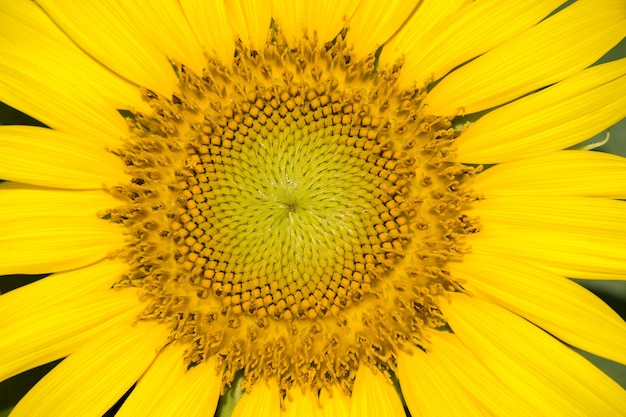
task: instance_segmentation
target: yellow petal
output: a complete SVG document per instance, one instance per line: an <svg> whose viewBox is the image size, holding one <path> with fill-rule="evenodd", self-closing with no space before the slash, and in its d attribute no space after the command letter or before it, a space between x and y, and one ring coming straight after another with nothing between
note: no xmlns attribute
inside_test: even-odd
<svg viewBox="0 0 626 417"><path fill-rule="evenodd" d="M445 366L446 361L455 361L454 357L442 357L441 352L426 353L416 348L412 356L401 352L398 356L398 368L396 373L400 382L404 398L412 414L418 416L485 416L484 411L481 406L469 393L465 392L456 380L457 375L449 373Z"/></svg>
<svg viewBox="0 0 626 417"><path fill-rule="evenodd" d="M245 417L268 416L279 416L281 407L280 402L280 395L278 387L275 381L270 380L268 381L260 381L254 385L251 391L244 393L234 409L231 417Z"/></svg>
<svg viewBox="0 0 626 417"><path fill-rule="evenodd" d="M283 405L284 409L281 413L281 417L316 417L322 415L322 409L318 403L317 393L310 390L303 391L300 387L295 387L289 391Z"/></svg>
<svg viewBox="0 0 626 417"><path fill-rule="evenodd" d="M601 132L626 117L626 58L610 63L596 66L581 72L557 84L495 110L482 117L465 131L456 142L458 160L463 162L488 164L528 158L570 147Z"/></svg>
<svg viewBox="0 0 626 417"><path fill-rule="evenodd" d="M65 271L81 267L98 261L104 258L111 252L123 248L125 244L125 240L119 227L102 220L80 217L42 216L27 219L12 220L5 217L0 224L0 275L21 273L26 274L36 274Z"/></svg>
<svg viewBox="0 0 626 417"><path fill-rule="evenodd" d="M479 361L476 357L463 346L455 335L448 333L434 332L431 339L431 350L427 353L417 349L410 355L403 352L398 355L398 369L397 374L406 403L413 416L461 416L472 415L517 416L540 415L541 411L517 395L501 382L487 369Z"/></svg>
<svg viewBox="0 0 626 417"><path fill-rule="evenodd" d="M354 53L358 59L362 58L366 55L375 52L377 48L383 45L393 34L397 32L415 9L419 2L413 0L409 1L387 2L376 0L363 0L350 20L349 29L347 37L348 44L354 47Z"/></svg>
<svg viewBox="0 0 626 417"><path fill-rule="evenodd" d="M551 230L539 227L534 227L530 224L523 226L513 226L492 221L485 224L480 233L468 236L467 242L472 248L472 252L488 254L506 259L519 259L568 277L588 279L625 279L626 263L626 242L622 236L613 236L588 230L570 231Z"/></svg>
<svg viewBox="0 0 626 417"><path fill-rule="evenodd" d="M346 26L346 22L354 13L360 1L356 0L329 0L307 1L273 0L273 15L280 27L284 32L288 42L293 42L301 37L305 30L311 38L316 33L317 38L322 45L336 37L344 26Z"/></svg>
<svg viewBox="0 0 626 417"><path fill-rule="evenodd" d="M361 364L356 377L351 398L351 404L350 417L376 417L380 416L401 417L405 417L405 413L399 396L390 380L379 372L374 373L366 364Z"/></svg>
<svg viewBox="0 0 626 417"><path fill-rule="evenodd" d="M163 346L167 336L167 327L156 323L139 323L133 326L129 323L110 331L81 348L63 361L52 370L27 393L12 411L13 416L22 417L66 417L101 417L130 388L149 366L155 357L159 348Z"/></svg>
<svg viewBox="0 0 626 417"><path fill-rule="evenodd" d="M555 231L574 233L581 232L620 239L626 235L626 202L606 199L583 197L556 197L541 196L530 198L523 196L504 196L491 198L475 202L472 209L467 210L466 214L479 216L482 222L488 225L493 222L506 225L548 229Z"/></svg>
<svg viewBox="0 0 626 417"><path fill-rule="evenodd" d="M381 58L386 60L389 53L393 58L405 54L405 61L401 75L401 85L408 86L415 81L418 85L430 78L437 80L456 67L490 50L533 26L561 4L563 0L541 0L518 2L504 2L497 0L486 0L470 2L467 7L460 7L468 2L455 1L432 1L423 3L418 10L396 36L384 48ZM444 15L430 24L432 9ZM428 13L421 17L422 8L427 9Z"/></svg>
<svg viewBox="0 0 626 417"><path fill-rule="evenodd" d="M134 24L139 32L164 56L182 63L194 70L197 74L201 74L202 68L206 67L206 60L201 47L186 19L179 2L175 0L167 0L156 2L148 2L136 0L126 0L119 3L119 7L123 8L129 18Z"/></svg>
<svg viewBox="0 0 626 417"><path fill-rule="evenodd" d="M103 209L120 206L122 202L102 190L65 190L44 188L17 183L7 182L0 184L0 200L2 204L0 208L0 223L5 216L20 217L26 217L46 215L53 216L81 216L95 218L97 213Z"/></svg>
<svg viewBox="0 0 626 417"><path fill-rule="evenodd" d="M178 368L185 368L184 361L184 355L185 347L181 345L177 344L168 346L158 353L157 357L147 370L141 377L130 395L124 402L120 410L116 413L116 417L151 417L154 410L155 403L170 389L173 384L173 380L169 375L178 373Z"/></svg>
<svg viewBox="0 0 626 417"><path fill-rule="evenodd" d="M586 196L620 198L626 198L626 159L618 156L599 152L577 151L561 151L528 159L501 164L490 168L476 177L473 186L476 192L484 194L486 198L502 196Z"/></svg>
<svg viewBox="0 0 626 417"><path fill-rule="evenodd" d="M130 177L124 173L124 166L121 159L106 151L104 144L81 137L43 128L27 126L1 126L0 131L0 145L3 151L0 155L0 178L7 180L48 187L76 189L101 189L103 184L112 185L129 181Z"/></svg>
<svg viewBox="0 0 626 417"><path fill-rule="evenodd" d="M259 49L264 47L270 27L272 16L272 0L226 0L226 9L230 23L234 32L238 35L246 45L252 49Z"/></svg>
<svg viewBox="0 0 626 417"><path fill-rule="evenodd" d="M126 132L126 124L115 109L147 108L140 95L136 86L121 78L89 57L64 35L34 2L17 0L10 2L3 2L0 6L0 19L3 23L0 32L3 53L0 59L0 65L8 70L3 72L3 101L41 121L52 128L70 133L81 133L100 138L109 136L111 141L116 140L120 134Z"/></svg>
<svg viewBox="0 0 626 417"><path fill-rule="evenodd" d="M343 28L347 25L347 21L352 17L359 6L363 2L360 0L315 0L306 2L305 17L304 23L308 30L309 34L316 33L319 41L323 44L335 38Z"/></svg>
<svg viewBox="0 0 626 417"><path fill-rule="evenodd" d="M68 79L72 83L67 89L94 89L113 104L138 106L145 105L138 93L138 86L112 72L84 52L69 38L58 27L35 2L17 0L10 3L1 3L0 8L0 18L3 22L0 32L0 39L8 45L16 46L15 53L23 59L32 58L33 62L39 62L42 67L55 74L55 78ZM66 94L79 93L78 91L67 91Z"/></svg>
<svg viewBox="0 0 626 417"><path fill-rule="evenodd" d="M108 103L89 85L82 89L79 82L75 83L65 75L59 76L63 68L34 56L24 56L22 47L0 42L3 53L0 57L0 72L4 75L0 80L0 95L7 104L26 113L51 127L61 131L91 138L106 144L119 144L119 138L125 134L126 130L125 122L113 106Z"/></svg>
<svg viewBox="0 0 626 417"><path fill-rule="evenodd" d="M614 381L582 357L542 330L506 309L460 293L450 293L451 303L442 302L441 308L451 328L468 349L505 384L511 387L519 396L541 408L544 415L559 416L623 416L623 410L626 410L626 392Z"/></svg>
<svg viewBox="0 0 626 417"><path fill-rule="evenodd" d="M550 272L525 263L509 259L502 260L486 255L473 253L467 255L461 263L448 265L454 276L467 280L464 286L476 296L500 305L527 319L567 343L592 353L626 365L626 324L615 312L596 296L576 283Z"/></svg>
<svg viewBox="0 0 626 417"><path fill-rule="evenodd" d="M322 411L321 415L325 417L349 417L351 405L351 398L336 388L323 389L320 393L319 400L322 407Z"/></svg>
<svg viewBox="0 0 626 417"><path fill-rule="evenodd" d="M110 289L111 285L121 277L122 273L128 271L128 266L125 262L118 260L105 260L90 266L67 272L57 273L32 283L15 289L4 294L0 298L0 327L4 328L4 324L9 324L15 320L17 315L21 317L29 317L25 312L32 311L43 311L49 306L65 303L94 291Z"/></svg>
<svg viewBox="0 0 626 417"><path fill-rule="evenodd" d="M436 0L423 0L402 27L398 31L389 41L385 43L380 55L380 61L389 63L394 62L401 57L405 57L401 78L408 77L412 80L419 80L412 74L415 74L415 69L409 69L419 58L419 54L418 50L429 48L434 40L428 43L423 41L433 27L447 26L453 23L446 19L455 12L463 8L473 2L466 0L450 0L444 2ZM443 25L444 21L447 25Z"/></svg>
<svg viewBox="0 0 626 417"><path fill-rule="evenodd" d="M165 381L161 379L160 384L166 384L168 388L163 393L153 404L150 415L156 417L179 416L214 416L222 386L222 376L216 371L217 365L217 357L213 356L188 370L181 359L174 368L167 376Z"/></svg>
<svg viewBox="0 0 626 417"><path fill-rule="evenodd" d="M502 104L538 89L562 80L592 64L626 36L626 3L622 0L580 0L525 32L483 55L452 73L433 88L425 101L428 111L437 114L447 115L456 113L461 109L467 114L476 112Z"/></svg>
<svg viewBox="0 0 626 417"><path fill-rule="evenodd" d="M84 294L74 299L65 299L58 303L43 303L39 307L31 302L25 305L23 309L9 311L10 320L2 326L3 336L0 341L0 352L2 359L0 363L0 380L6 379L19 373L64 357L78 350L88 342L133 321L142 308L137 298L135 290L116 291L108 290ZM0 297L0 305L5 296Z"/></svg>
<svg viewBox="0 0 626 417"><path fill-rule="evenodd" d="M215 0L210 1L204 0L179 0L187 21L195 34L198 41L206 53L215 54L224 64L229 65L234 58L235 40L228 18L224 2Z"/></svg>
<svg viewBox="0 0 626 417"><path fill-rule="evenodd" d="M120 2L104 0L96 0L84 3L82 7L75 7L73 0L43 0L37 2L57 25L82 49L94 58L121 76L139 85L167 94L177 89L176 79L173 71L165 56L151 44L148 38L149 34L143 33L134 20L125 11Z"/></svg>
<svg viewBox="0 0 626 417"><path fill-rule="evenodd" d="M184 358L188 346L175 344L167 347L159 353L155 360L141 377L132 393L124 403L116 415L120 417L197 416L210 416L214 414L221 385L221 377L215 374L215 362L214 358L187 371Z"/></svg>

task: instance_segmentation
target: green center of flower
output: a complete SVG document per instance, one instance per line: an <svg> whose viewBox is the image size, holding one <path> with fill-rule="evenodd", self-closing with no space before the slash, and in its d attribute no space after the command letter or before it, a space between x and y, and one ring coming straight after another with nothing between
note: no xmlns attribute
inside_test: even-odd
<svg viewBox="0 0 626 417"><path fill-rule="evenodd" d="M129 121L130 135L124 148L112 151L123 159L133 177L132 183L107 188L127 203L107 212L111 220L125 225L130 243L119 255L127 260L130 270L115 286L141 288L141 297L149 302L140 320L156 320L173 329L167 343L188 343L188 367L217 354L225 383L229 384L240 369L245 369L246 388L260 378L276 378L285 391L295 385L316 390L336 383L350 392L358 365L363 362L386 373L393 370L398 349L429 348L425 331L445 325L437 300L448 291L462 291L462 286L447 274L446 263L463 255L462 236L476 231L476 222L461 213L475 198L463 184L476 170L454 163L450 149L459 132L450 128L450 119L423 115L421 101L425 89L398 90L395 83L401 65L375 66L373 55L357 63L338 38L334 44L318 45L306 38L296 47L286 45L280 32L274 32L263 51L250 51L240 44L231 67L210 58L202 75L197 75L181 64L172 62L181 87L169 98L144 89L144 96L154 110L149 116L135 111Z"/></svg>
<svg viewBox="0 0 626 417"><path fill-rule="evenodd" d="M328 94L323 85L315 90L287 89L262 95L249 94L237 114L231 110L216 128L205 126L211 133L200 137L198 143L188 148L189 166L193 172L185 180L181 196L187 211L171 225L187 248L184 268L193 273L199 297L205 298L212 294L222 299L223 305L238 314L269 315L286 319L323 316L330 311L335 313L363 295L361 290L391 267L395 258L403 254L408 232L406 218L393 199L400 197L407 178L394 170L399 164L398 158L379 137L376 127L381 121L360 106L355 106L349 94ZM338 115L332 107L341 109Z"/></svg>

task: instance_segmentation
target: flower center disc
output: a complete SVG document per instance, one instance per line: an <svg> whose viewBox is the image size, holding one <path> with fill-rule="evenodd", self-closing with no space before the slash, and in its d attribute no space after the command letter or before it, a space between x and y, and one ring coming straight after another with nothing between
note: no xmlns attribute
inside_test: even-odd
<svg viewBox="0 0 626 417"><path fill-rule="evenodd" d="M167 99L145 88L144 97L155 111L148 115L136 112L128 119L131 133L123 149L112 151L122 158L134 180L129 184L107 188L128 203L105 214L128 229L129 246L119 254L129 262L129 271L115 287L138 287L149 303L139 319L160 321L172 328L169 343L189 343L188 367L217 354L225 383L230 383L238 370L245 369L245 387L262 377L276 378L285 391L295 385L316 389L337 383L349 392L361 361L386 373L394 368L397 349L428 348L423 332L446 324L436 304L444 292L463 290L446 272L445 263L463 255L462 235L476 231L475 221L460 213L474 198L462 185L476 170L452 162L449 148L460 132L450 129L450 119L422 115L423 88L399 91L395 84L401 65L375 67L373 55L356 63L340 37L325 46L303 37L297 46L288 46L279 30L274 32L262 51L250 51L239 43L233 65L228 67L210 57L202 74L197 75L181 64L172 62L180 83L180 90Z"/></svg>
<svg viewBox="0 0 626 417"><path fill-rule="evenodd" d="M236 113L230 108L221 126L203 125L206 132L188 152L193 164L193 173L186 178L183 196L187 210L173 225L174 230L186 229L184 245L188 248L186 268L194 273L199 297L206 298L209 293L222 298L223 306L237 314L243 313L287 319L323 316L330 312L336 314L355 299L360 299L373 280L382 276L404 252L409 233L405 215L393 198L399 199L407 179L395 170L401 162L376 129L381 120L356 103L352 93L335 91L330 79L321 81L314 88L291 83L263 93L249 92Z"/></svg>

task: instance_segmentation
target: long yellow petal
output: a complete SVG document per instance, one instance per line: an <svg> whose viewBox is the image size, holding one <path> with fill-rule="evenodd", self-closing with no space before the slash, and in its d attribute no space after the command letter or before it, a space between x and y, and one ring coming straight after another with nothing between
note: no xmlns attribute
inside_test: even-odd
<svg viewBox="0 0 626 417"><path fill-rule="evenodd" d="M157 354L157 350L164 344L168 331L167 326L155 323L139 323L135 326L128 323L110 331L81 348L63 361L52 370L27 393L12 411L13 417L77 417L101 417L128 390L149 366Z"/></svg>
<svg viewBox="0 0 626 417"><path fill-rule="evenodd" d="M284 32L289 42L299 39L303 35L305 28L310 38L316 33L317 38L321 45L323 45L337 36L346 23L354 13L360 2L359 0L327 0L307 1L273 0L273 15Z"/></svg>
<svg viewBox="0 0 626 417"><path fill-rule="evenodd" d="M96 213L104 209L122 205L122 201L113 197L102 190L66 190L45 188L10 182L0 183L0 200L2 204L0 208L0 221L7 216L20 216L25 218L33 216L49 215L54 216L81 216L94 218Z"/></svg>
<svg viewBox="0 0 626 417"><path fill-rule="evenodd" d="M530 321L567 343L592 353L626 365L626 323L615 312L596 296L576 283L542 269L512 259L500 260L487 255L471 253L467 255L462 263L449 265L450 271L456 276L467 280L464 286L476 296L503 306Z"/></svg>
<svg viewBox="0 0 626 417"><path fill-rule="evenodd" d="M380 62L387 63L391 63L402 57L405 58L401 79L407 77L411 80L417 80L419 76L411 66L418 58L418 50L429 47L431 44L423 41L433 27L440 27L444 21L449 26L451 22L446 19L460 9L467 10L463 8L472 2L465 0L452 0L443 2L436 0L423 0L409 18L399 30L389 41L385 43L380 55Z"/></svg>
<svg viewBox="0 0 626 417"><path fill-rule="evenodd" d="M442 302L441 308L451 328L468 349L505 384L509 385L519 396L541 408L544 415L557 416L588 416L619 417L626 408L626 392L615 382L586 360L556 339L519 316L499 306L459 293L450 293L451 303Z"/></svg>
<svg viewBox="0 0 626 417"><path fill-rule="evenodd" d="M538 89L562 80L590 65L626 36L626 3L622 0L580 0L518 36L481 56L451 74L434 87L425 101L428 111L434 114L455 114L461 109L467 114L476 112L502 104Z"/></svg>
<svg viewBox="0 0 626 417"><path fill-rule="evenodd" d="M143 106L149 108L140 97L137 90L138 86L112 72L107 67L103 66L83 51L69 38L58 27L35 2L21 0L17 0L9 3L3 2L0 6L0 18L3 24L0 30L0 39L8 44L18 47L15 51L19 56L25 59L30 57L58 78L64 78L71 82L67 89L96 89L101 96L109 100L112 104L128 106ZM66 91L65 94L75 94L79 91Z"/></svg>
<svg viewBox="0 0 626 417"><path fill-rule="evenodd" d="M185 367L184 362L184 346L178 345L173 346L168 346L158 353L157 357L137 383L131 394L124 402L120 410L116 413L116 417L152 417L155 404L167 391L172 386L173 382L169 375L176 373L178 368Z"/></svg>
<svg viewBox="0 0 626 417"><path fill-rule="evenodd" d="M412 356L401 352L398 356L398 364L397 375L400 382L404 398L412 414L416 416L484 416L485 412L480 404L456 382L457 375L449 373L445 366L447 361L455 361L455 357L441 358L441 352L437 352L435 347L433 353L426 353L416 348Z"/></svg>
<svg viewBox="0 0 626 417"><path fill-rule="evenodd" d="M349 29L347 39L349 45L354 47L354 53L358 59L362 58L369 53L374 53L378 47L382 46L387 40L399 30L418 5L419 1L382 2L378 0L362 0L354 15L350 20Z"/></svg>
<svg viewBox="0 0 626 417"><path fill-rule="evenodd" d="M428 79L438 80L454 68L490 50L533 26L560 5L564 0L541 0L517 2L504 2L497 0L485 0L470 2L468 6L460 8L462 2L437 1L423 2L413 17L389 43L383 50L381 59L394 58L404 54L405 60L399 84L407 86L416 81L419 86ZM423 18L419 17L422 8L428 9L445 10L446 14L440 18L437 25L430 26L429 22L432 18L429 12Z"/></svg>
<svg viewBox="0 0 626 417"><path fill-rule="evenodd" d="M103 220L80 217L60 217L43 216L31 218L27 220L21 219L12 221L6 217L0 226L0 274L36 274L65 271L81 267L98 261L104 258L111 252L123 248L125 244L125 239L120 228Z"/></svg>
<svg viewBox="0 0 626 417"><path fill-rule="evenodd" d="M500 164L490 168L477 176L474 180L473 189L487 198L502 196L516 196L520 197L539 196L585 196L619 198L626 198L626 159L615 155L597 152L579 151L572 150L557 152L528 159Z"/></svg>
<svg viewBox="0 0 626 417"><path fill-rule="evenodd" d="M161 396L153 402L150 415L155 417L184 416L197 417L214 416L222 386L222 376L216 371L217 365L217 357L213 356L188 370L181 359L167 377L167 381L160 381L169 387Z"/></svg>
<svg viewBox="0 0 626 417"><path fill-rule="evenodd" d="M16 320L16 316L23 317L28 317L27 311L43 311L49 306L65 303L94 291L102 291L108 289L129 268L125 262L117 260L104 260L93 265L75 270L54 274L30 284L12 290L0 297L0 328Z"/></svg>
<svg viewBox="0 0 626 417"><path fill-rule="evenodd" d="M612 126L626 116L626 58L611 63L595 66L573 76L559 83L488 113L467 129L455 143L458 159L463 162L488 164L528 158L573 146Z"/></svg>
<svg viewBox="0 0 626 417"><path fill-rule="evenodd" d="M118 417L147 417L170 416L187 416L191 417L212 416L214 413L221 384L221 377L214 372L215 359L211 359L205 364L201 364L187 371L184 358L187 345L174 345L167 347L159 353L144 375L142 375L135 388L116 415ZM174 391L180 395L174 395L171 391Z"/></svg>
<svg viewBox="0 0 626 417"><path fill-rule="evenodd" d="M487 369L479 361L475 356L464 347L455 335L449 333L437 332L432 334L431 343L431 350L427 353L417 349L410 355L403 352L398 355L398 369L397 373L405 400L413 416L461 416L472 415L517 416L540 415L541 411L532 404L525 401L504 385Z"/></svg>
<svg viewBox="0 0 626 417"><path fill-rule="evenodd" d="M206 64L206 59L203 54L202 48L186 19L179 2L175 0L167 0L156 2L148 2L136 0L126 0L118 4L124 9L129 19L135 24L137 29L162 55L183 63L200 75Z"/></svg>
<svg viewBox="0 0 626 417"><path fill-rule="evenodd" d="M494 374L481 364L478 358L464 346L457 336L451 333L437 332L432 335L431 345L433 354L441 358L442 366L448 369L449 374L455 376L458 383L479 403L494 416L516 416L541 415L542 411L535 404L526 402L506 385L501 383Z"/></svg>
<svg viewBox="0 0 626 417"><path fill-rule="evenodd" d="M234 32L242 39L242 41L252 49L259 49L264 47L270 28L272 17L272 0L225 0L227 15Z"/></svg>
<svg viewBox="0 0 626 417"><path fill-rule="evenodd" d="M507 225L545 229L569 233L583 232L598 236L622 239L626 234L626 202L618 200L584 197L557 196L553 197L541 196L530 198L526 196L505 196L485 199L474 203L474 207L465 214L479 216L482 222L488 226L491 222Z"/></svg>
<svg viewBox="0 0 626 417"><path fill-rule="evenodd" d="M268 381L261 381L256 384L249 393L244 393L234 409L231 417L245 417L268 416L279 416L281 407L280 402L280 394L276 381L270 380Z"/></svg>
<svg viewBox="0 0 626 417"><path fill-rule="evenodd" d="M358 370L352 393L351 400L352 405L350 412L350 417L377 417L383 415L393 417L405 417L404 410L399 395L395 390L391 382L383 375L379 372L374 373L366 364L361 364Z"/></svg>
<svg viewBox="0 0 626 417"><path fill-rule="evenodd" d="M5 103L32 116L48 126L64 132L81 135L108 144L119 144L119 138L127 133L126 124L113 105L108 104L90 85L81 90L80 81L78 88L66 76L58 77L60 71L51 68L63 69L57 63L46 62L46 58L41 60L35 55L25 57L22 47L0 42L3 53L0 57L0 70L4 76L0 80L0 96Z"/></svg>
<svg viewBox="0 0 626 417"><path fill-rule="evenodd" d="M303 392L300 387L294 387L287 395L287 397L283 405L283 410L280 417L322 417L322 409L318 403L317 393L309 389Z"/></svg>
<svg viewBox="0 0 626 417"><path fill-rule="evenodd" d="M202 46L206 53L215 54L226 65L231 64L234 57L235 39L228 18L225 5L223 1L214 0L210 1L202 0L180 0L180 3L187 20L201 46Z"/></svg>
<svg viewBox="0 0 626 417"><path fill-rule="evenodd" d="M77 8L72 0L42 0L37 2L50 17L78 46L104 65L123 77L137 84L168 95L177 89L175 75L165 55L152 45L148 38L149 34L143 33L134 20L125 11L120 1L96 0L85 3Z"/></svg>
<svg viewBox="0 0 626 417"><path fill-rule="evenodd" d="M492 221L485 224L480 233L468 236L467 242L472 248L472 252L489 254L507 259L511 258L523 260L567 277L587 279L626 279L624 272L626 268L626 242L622 236L618 237L607 235L597 234L590 230L570 231L570 232L527 226L512 226Z"/></svg>
<svg viewBox="0 0 626 417"><path fill-rule="evenodd" d="M323 389L320 393L319 400L322 407L322 411L321 415L324 417L349 417L351 405L352 402L350 397L346 395L339 389L335 388L331 388L332 392L332 396L327 389Z"/></svg>
<svg viewBox="0 0 626 417"><path fill-rule="evenodd" d="M0 145L3 150L0 154L0 178L7 180L48 187L75 189L101 189L103 184L112 185L127 182L132 178L124 173L124 166L121 159L106 151L104 144L88 140L83 137L63 133L50 129L27 126L0 126Z"/></svg>
<svg viewBox="0 0 626 417"><path fill-rule="evenodd" d="M24 309L10 311L11 321L2 325L3 335L0 341L0 352L2 359L0 363L0 380L6 379L19 373L64 357L79 350L92 340L131 322L141 311L142 307L134 290L117 291L108 290L84 294L75 299L67 299L60 303L43 303L41 307L28 303Z"/></svg>
<svg viewBox="0 0 626 417"><path fill-rule="evenodd" d="M126 125L116 110L132 107L144 110L148 107L141 98L137 86L126 81L98 63L82 51L68 38L59 29L34 2L18 0L0 4L0 37L2 45L1 65L10 71L3 73L4 83L2 98L4 102L36 118L52 128L71 133L82 133L100 138L110 135L110 140L116 140L120 133L126 132Z"/></svg>

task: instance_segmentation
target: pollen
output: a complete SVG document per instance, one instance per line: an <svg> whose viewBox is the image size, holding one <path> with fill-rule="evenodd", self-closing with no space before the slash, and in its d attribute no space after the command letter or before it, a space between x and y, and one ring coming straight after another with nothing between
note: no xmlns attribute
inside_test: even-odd
<svg viewBox="0 0 626 417"><path fill-rule="evenodd" d="M121 205L102 214L124 226L129 244L117 255L128 262L128 272L114 286L118 288L135 287L147 306L138 320L158 321L172 330L166 343L187 344L187 368L216 355L225 386L232 382L236 372L244 371L244 389L251 389L259 379L274 378L286 394L291 388L318 390L335 385L350 393L361 362L388 375L395 370L398 350L428 349L428 331L447 325L437 303L448 292L463 291L462 283L450 276L445 264L460 259L467 250L462 236L479 231L478 220L462 214L479 197L473 194L468 181L481 169L453 163L454 141L462 132L452 128L452 118L426 116L422 104L427 85L401 90L395 85L403 63L380 65L373 54L357 62L340 37L324 46L304 36L296 46L287 44L280 31L274 30L263 50L250 50L239 43L233 63L227 65L208 55L203 73L196 74L180 62L170 62L179 80L179 90L166 97L144 87L141 93L152 109L149 113L134 112L127 118L130 132L122 148L110 150L122 159L133 178L129 184L107 185L106 190L122 199Z"/></svg>

